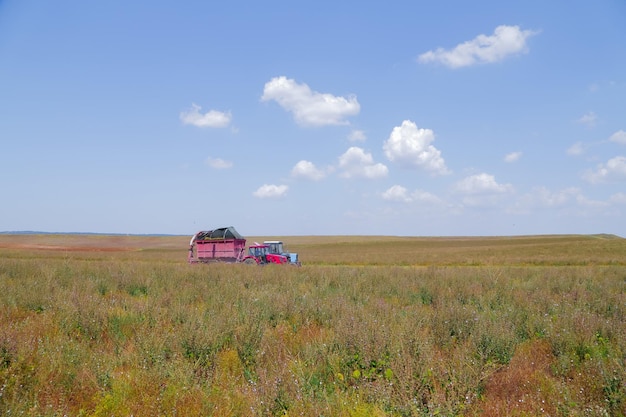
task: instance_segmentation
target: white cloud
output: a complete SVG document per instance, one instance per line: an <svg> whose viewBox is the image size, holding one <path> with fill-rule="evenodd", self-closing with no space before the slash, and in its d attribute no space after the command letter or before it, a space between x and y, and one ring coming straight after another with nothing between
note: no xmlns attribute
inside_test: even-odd
<svg viewBox="0 0 626 417"><path fill-rule="evenodd" d="M520 159L522 155L522 152L517 151L508 154L504 157L504 161L508 163L511 163L516 161Z"/></svg>
<svg viewBox="0 0 626 417"><path fill-rule="evenodd" d="M608 182L621 182L626 181L626 157L622 156L617 156L605 162L607 164L599 164L596 170L588 170L583 176L584 179L589 182L594 184Z"/></svg>
<svg viewBox="0 0 626 417"><path fill-rule="evenodd" d="M507 193L513 191L513 188L511 184L501 184L497 183L494 176L484 173L468 176L456 184L456 189L463 194L470 194L474 195L483 194L498 194Z"/></svg>
<svg viewBox="0 0 626 417"><path fill-rule="evenodd" d="M580 117L577 121L578 123L586 125L587 127L591 127L595 126L597 119L597 115L593 112L592 111L587 113Z"/></svg>
<svg viewBox="0 0 626 417"><path fill-rule="evenodd" d="M232 117L229 111L228 113L212 110L211 110L203 114L200 111L202 108L194 103L191 108L180 113L180 119L184 124L188 124L203 128L205 127L220 128L226 127L230 124Z"/></svg>
<svg viewBox="0 0 626 417"><path fill-rule="evenodd" d="M576 196L576 203L580 206L585 208L598 209L609 207L610 203L606 201L592 200L588 198L581 194L580 194Z"/></svg>
<svg viewBox="0 0 626 417"><path fill-rule="evenodd" d="M545 187L535 187L530 192L525 194L519 198L514 207L511 208L511 212L523 214L529 214L538 209L554 209L563 208L573 201L579 200L581 196L581 192L579 188L572 187L554 192Z"/></svg>
<svg viewBox="0 0 626 417"><path fill-rule="evenodd" d="M421 203L436 204L440 204L444 202L440 199L440 198L433 194L428 192L419 190L415 190L411 195L413 200Z"/></svg>
<svg viewBox="0 0 626 417"><path fill-rule="evenodd" d="M354 130L349 134L348 139L349 141L354 142L365 141L366 137L365 133L361 130Z"/></svg>
<svg viewBox="0 0 626 417"><path fill-rule="evenodd" d="M405 187L398 185L394 185L381 194L384 200L409 203L414 202L418 202L432 204L438 204L442 201L436 196L427 192L419 190L409 193Z"/></svg>
<svg viewBox="0 0 626 417"><path fill-rule="evenodd" d="M500 61L511 55L527 52L527 46L526 42L528 38L537 33L536 31L526 30L522 30L517 26L511 26L501 25L495 29L493 35L489 36L482 34L471 40L460 44L450 50L446 50L441 48L421 54L418 58L421 63L437 62L441 63L451 68L457 68L474 65L480 63L491 63Z"/></svg>
<svg viewBox="0 0 626 417"><path fill-rule="evenodd" d="M570 148L567 149L566 153L569 155L575 156L580 155L584 153L584 147L581 141L574 143Z"/></svg>
<svg viewBox="0 0 626 417"><path fill-rule="evenodd" d="M444 160L441 156L441 152L429 143L435 140L434 132L429 129L418 128L414 122L405 119L400 126L394 127L387 141L384 142L383 147L385 154L390 161L399 163L404 166L422 168L434 174L445 174L449 173Z"/></svg>
<svg viewBox="0 0 626 417"><path fill-rule="evenodd" d="M567 188L556 192L552 192L545 187L537 187L532 190L532 192L525 197L528 203L530 203L533 207L544 208L551 208L563 206L573 199L576 199L580 194L580 189L573 187Z"/></svg>
<svg viewBox="0 0 626 417"><path fill-rule="evenodd" d="M482 173L469 176L459 181L455 185L454 190L462 195L462 202L464 206L473 207L493 208L499 206L514 190L512 184L501 184L496 181L493 175Z"/></svg>
<svg viewBox="0 0 626 417"><path fill-rule="evenodd" d="M264 184L256 190L253 194L255 197L262 198L278 198L282 197L287 194L288 189L288 185L276 185Z"/></svg>
<svg viewBox="0 0 626 417"><path fill-rule="evenodd" d="M345 118L358 114L360 110L360 105L354 95L347 98L313 91L305 84L299 84L294 80L282 76L273 78L265 84L262 101L274 100L282 107L293 114L296 122L301 125L308 126L343 125L348 123Z"/></svg>
<svg viewBox="0 0 626 417"><path fill-rule="evenodd" d="M295 178L299 178L311 180L315 181L323 179L327 175L323 170L319 169L311 162L304 160L300 160L294 167L291 172L291 175Z"/></svg>
<svg viewBox="0 0 626 417"><path fill-rule="evenodd" d="M382 194L382 198L386 200L392 201L405 202L411 202L412 200L408 193L408 191L405 187L398 185L394 185L388 189Z"/></svg>
<svg viewBox="0 0 626 417"><path fill-rule="evenodd" d="M538 211L553 211L556 213L569 214L573 214L581 216L591 216L595 214L602 213L606 214L610 212L611 205L619 204L619 194L614 195L606 201L596 200L590 199L583 195L582 190L576 187L571 187L556 191L551 191L545 187L535 187L528 193L522 196L510 210L510 212L518 214L538 214Z"/></svg>
<svg viewBox="0 0 626 417"><path fill-rule="evenodd" d="M227 169L231 168L234 164L230 161L227 161L219 158L215 158L209 157L206 159L206 163L211 167L215 169Z"/></svg>
<svg viewBox="0 0 626 417"><path fill-rule="evenodd" d="M355 178L359 177L371 179L386 177L388 173L388 169L384 164L378 163L374 163L372 155L366 152L362 149L358 147L350 147L346 152L339 157L339 168L343 171L341 176L345 178Z"/></svg>
<svg viewBox="0 0 626 417"><path fill-rule="evenodd" d="M626 145L626 131L622 130L619 130L610 136L609 140L613 142Z"/></svg>

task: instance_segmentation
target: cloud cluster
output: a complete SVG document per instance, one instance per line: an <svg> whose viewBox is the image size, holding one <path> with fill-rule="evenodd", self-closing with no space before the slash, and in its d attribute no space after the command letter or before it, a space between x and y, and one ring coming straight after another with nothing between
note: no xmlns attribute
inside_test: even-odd
<svg viewBox="0 0 626 417"><path fill-rule="evenodd" d="M388 140L383 143L383 151L390 162L409 168L421 169L429 173L442 175L450 172L446 166L440 151L431 144L434 140L434 133L428 129L418 129L414 122L405 119L401 125L393 128ZM304 160L299 161L292 169L291 176L297 179L320 180L338 169L340 177L348 179L379 179L388 176L389 170L385 164L374 161L373 155L360 147L352 146L338 157L338 163L336 167L330 167L324 170L317 168L314 163ZM364 134L358 130L351 133L352 140L365 140Z"/></svg>
<svg viewBox="0 0 626 417"><path fill-rule="evenodd" d="M626 193L613 194L610 201L600 202L586 199L579 188L571 187L553 192L544 187L537 187L518 197L512 184L499 182L489 173L483 172L462 178L449 187L446 196L442 197L420 189L411 190L400 184L393 185L377 195L384 201L453 210L475 207L491 207L519 213L526 213L538 208L560 208L572 203L582 207L600 208L610 204L626 205ZM315 91L306 84L284 76L277 76L265 83L261 101L266 102L274 101L284 110L292 115L296 124L303 127L341 126L350 125L349 119L360 114L360 105L355 95L343 96ZM421 54L417 60L422 63L439 63L451 68L459 68L479 64L500 62L508 57L528 52L528 39L539 32L503 25L496 27L492 35L479 35L448 50L440 48ZM421 171L434 176L451 174L440 149L434 146L435 134L433 130L421 127L411 120L404 120L392 129L387 139L382 141L382 153L392 166ZM300 160L291 169L290 178L294 180L322 181L334 173L343 179L382 180L389 176L390 168L383 163L376 161L372 153L359 146L350 146L345 152L337 157L334 165L321 168L309 160ZM616 156L586 172L582 178L591 183L626 182L626 156ZM201 127L226 127L232 122L232 113L213 110L203 113L198 105L192 104L191 108L180 113L181 123ZM289 189L288 185L264 184L252 193L255 197L263 199L276 199L285 197ZM591 110L575 121L590 128L596 125L598 116ZM210 157L205 162L214 169L227 169L233 166L232 162ZM364 130L352 129L346 138L351 143L368 141ZM602 143L626 144L626 131L618 130ZM570 155L582 155L590 147L579 141L565 151ZM523 154L520 150L505 155L503 160L508 163L519 161Z"/></svg>
<svg viewBox="0 0 626 417"><path fill-rule="evenodd" d="M618 155L604 162L599 164L593 169L588 169L583 173L582 178L590 184L600 184L626 182L626 156ZM581 155L588 151L592 145L596 146L608 143L615 143L619 145L626 145L626 131L622 130L618 130L611 135L608 139L591 144L585 144L579 140L567 149L566 154L576 156ZM589 113L594 115L593 120L596 118L595 114Z"/></svg>
<svg viewBox="0 0 626 417"><path fill-rule="evenodd" d="M348 125L347 117L357 115L360 110L360 105L355 96L351 96L347 98L326 93L313 92L307 84L299 84L294 80L281 75L272 79L265 84L261 101L275 101L284 109L293 114L295 121L299 124L305 126Z"/></svg>
<svg viewBox="0 0 626 417"><path fill-rule="evenodd" d="M405 120L398 126L394 127L388 139L383 142L383 151L389 161L405 168L419 169L434 175L442 175L450 173L439 150L431 144L435 139L433 131L429 129L420 129L413 121ZM339 158L336 166L323 169L318 168L313 162L305 160L298 161L291 171L291 178L318 181L337 170L339 176L346 179L360 179L373 180L385 178L389 173L389 169L385 164L375 161L373 155L360 147L351 146ZM441 201L437 197L429 193L418 191L410 193L402 186L397 185L392 187L383 194L384 200L409 202L418 201L432 203ZM359 131L353 131L352 135L356 135L359 139L363 134ZM257 190L256 196L260 196Z"/></svg>
<svg viewBox="0 0 626 417"><path fill-rule="evenodd" d="M442 175L450 173L441 156L441 152L432 145L435 138L432 129L419 129L413 121L405 120L400 125L393 128L388 140L383 143L383 150L388 160L401 166L423 170L432 174ZM372 154L357 146L352 146L339 156L337 166L320 170L312 161L301 160L291 169L291 177L295 179L302 179L319 181L337 169L340 177L347 179L363 179L372 180L386 178L389 173L389 168L383 163L375 162ZM382 197L388 200L425 201L432 202L438 198L430 194L416 191L410 194L401 186L397 186L388 190ZM352 131L356 136L360 138L362 134L360 131Z"/></svg>
<svg viewBox="0 0 626 417"><path fill-rule="evenodd" d="M622 156L617 156L610 159L605 163L598 165L596 169L587 171L583 176L584 179L593 184L601 183L626 181L626 157Z"/></svg>
<svg viewBox="0 0 626 417"><path fill-rule="evenodd" d="M500 61L511 55L523 53L527 51L527 39L537 33L536 31L526 30L521 30L519 26L510 26L502 25L495 28L493 35L489 36L482 34L471 40L460 44L450 50L439 48L433 51L429 51L422 54L418 57L418 61L424 63L429 63L431 62L440 63L451 68L457 68L469 66L480 63L492 63Z"/></svg>

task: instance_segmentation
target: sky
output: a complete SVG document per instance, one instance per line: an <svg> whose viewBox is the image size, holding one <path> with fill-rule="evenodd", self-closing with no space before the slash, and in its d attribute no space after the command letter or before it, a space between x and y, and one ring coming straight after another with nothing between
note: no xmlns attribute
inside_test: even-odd
<svg viewBox="0 0 626 417"><path fill-rule="evenodd" d="M438 236L493 236L608 233L626 237L626 4L623 0L397 1L171 1L0 0L0 231L23 231L193 235L197 231L233 226L244 236L355 235Z"/></svg>

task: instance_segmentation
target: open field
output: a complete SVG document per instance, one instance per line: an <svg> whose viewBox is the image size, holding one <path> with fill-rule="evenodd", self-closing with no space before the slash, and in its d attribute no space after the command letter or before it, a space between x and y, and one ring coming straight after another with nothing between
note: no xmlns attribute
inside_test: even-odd
<svg viewBox="0 0 626 417"><path fill-rule="evenodd" d="M239 416L455 416L626 416L626 239L608 235L535 236L471 238L351 237L282 237L290 250L299 253L304 267L224 265L187 265L188 236L0 235L0 414L35 416L172 416L176 415ZM280 237L248 237L250 242Z"/></svg>

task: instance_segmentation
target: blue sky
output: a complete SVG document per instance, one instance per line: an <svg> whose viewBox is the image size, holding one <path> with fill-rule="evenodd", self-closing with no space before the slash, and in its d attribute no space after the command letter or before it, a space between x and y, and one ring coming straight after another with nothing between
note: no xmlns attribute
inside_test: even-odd
<svg viewBox="0 0 626 417"><path fill-rule="evenodd" d="M242 235L396 235L429 236L609 233L626 236L626 2L621 0L575 1L387 1L383 2L279 1L177 2L0 0L0 231L31 230L54 232L145 233L188 234L224 226L235 226Z"/></svg>

